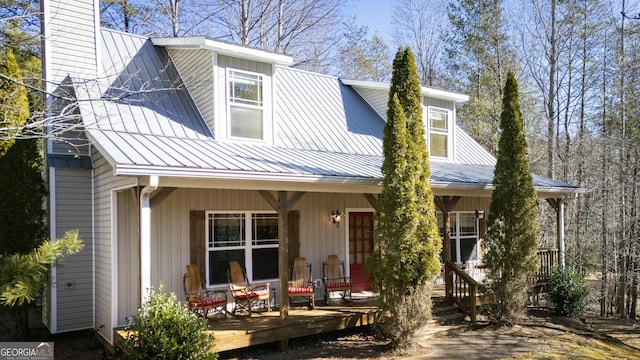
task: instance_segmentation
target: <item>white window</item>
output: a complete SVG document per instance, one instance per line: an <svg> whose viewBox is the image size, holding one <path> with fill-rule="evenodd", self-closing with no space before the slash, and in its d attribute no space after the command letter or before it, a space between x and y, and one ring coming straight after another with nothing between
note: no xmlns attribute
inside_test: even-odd
<svg viewBox="0 0 640 360"><path fill-rule="evenodd" d="M451 252L451 261L458 263L465 263L471 261L479 260L478 251L479 247L478 238L478 220L476 219L475 212L450 212L450 230ZM444 227L443 214L439 211L437 214L439 232L444 241Z"/></svg>
<svg viewBox="0 0 640 360"><path fill-rule="evenodd" d="M433 107L428 107L428 132L429 154L432 157L450 158L451 129L452 125L450 122L450 111L446 109Z"/></svg>
<svg viewBox="0 0 640 360"><path fill-rule="evenodd" d="M229 69L227 74L228 84L228 119L229 137L234 138L255 139L260 140L264 140L264 126L263 79L262 75Z"/></svg>
<svg viewBox="0 0 640 360"><path fill-rule="evenodd" d="M207 285L214 285L226 284L229 261L238 261L242 267L246 268L249 281L266 280L273 280L278 278L278 217L276 213L264 212L207 212L206 232L207 266Z"/></svg>

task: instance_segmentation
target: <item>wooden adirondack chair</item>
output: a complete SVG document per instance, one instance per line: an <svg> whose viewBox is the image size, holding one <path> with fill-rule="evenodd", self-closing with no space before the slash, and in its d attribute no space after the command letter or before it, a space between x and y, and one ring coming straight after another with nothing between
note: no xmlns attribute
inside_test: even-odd
<svg viewBox="0 0 640 360"><path fill-rule="evenodd" d="M229 287L235 302L235 304L233 312L235 316L239 312L247 312L250 317L254 307L261 304L267 311L271 311L270 292L270 283L250 284L247 278L246 273L237 261L229 261Z"/></svg>
<svg viewBox="0 0 640 360"><path fill-rule="evenodd" d="M227 305L227 290L204 290L203 286L197 265L193 264L186 265L187 272L183 276L183 285L185 294L189 309L199 316L207 318L211 309L215 313L223 313L226 319L227 315L226 307Z"/></svg>
<svg viewBox="0 0 640 360"><path fill-rule="evenodd" d="M328 305L330 298L330 292L340 292L343 300L346 300L346 296L348 295L351 301L352 286L350 278L345 276L345 267L344 262L339 260L337 255L329 255L327 261L323 263L324 300Z"/></svg>
<svg viewBox="0 0 640 360"><path fill-rule="evenodd" d="M307 263L305 257L295 257L294 264L291 274L291 281L289 282L288 293L290 305L293 305L293 299L296 298L303 297L308 299L308 305L310 309L315 309L315 283L312 278L311 273L311 264Z"/></svg>

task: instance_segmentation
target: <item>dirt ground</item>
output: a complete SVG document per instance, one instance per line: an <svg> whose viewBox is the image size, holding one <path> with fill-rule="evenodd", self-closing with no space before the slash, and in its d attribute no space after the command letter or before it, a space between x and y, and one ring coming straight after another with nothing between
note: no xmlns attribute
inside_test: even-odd
<svg viewBox="0 0 640 360"><path fill-rule="evenodd" d="M387 342L375 339L372 328L351 329L317 336L291 339L288 352L279 352L274 344L267 344L246 349L221 353L219 359L412 359L613 359L640 359L640 323L636 321L625 321L613 317L603 318L590 314L583 320L560 317L545 309L531 309L521 323L512 327L496 329L481 321L475 325L469 325L452 333L433 337L425 331L419 334L409 349L392 350ZM65 334L50 335L44 326L32 326L29 341L54 341L55 359L111 359L96 340L92 331L84 331ZM2 320L0 327L0 341L12 341L10 333L11 328L8 322Z"/></svg>

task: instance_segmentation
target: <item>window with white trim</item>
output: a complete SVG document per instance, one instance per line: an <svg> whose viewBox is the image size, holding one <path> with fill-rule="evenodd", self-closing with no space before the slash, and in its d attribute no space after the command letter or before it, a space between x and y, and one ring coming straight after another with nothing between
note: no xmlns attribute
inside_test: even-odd
<svg viewBox="0 0 640 360"><path fill-rule="evenodd" d="M227 75L228 89L228 130L230 138L239 138L259 140L264 140L264 114L263 91L263 75L251 73L243 71L228 69Z"/></svg>
<svg viewBox="0 0 640 360"><path fill-rule="evenodd" d="M450 230L451 252L451 258L453 262L460 263L465 263L470 260L474 261L479 260L478 221L474 212L450 212ZM441 237L444 241L444 222L442 212L437 212L438 225Z"/></svg>
<svg viewBox="0 0 640 360"><path fill-rule="evenodd" d="M233 260L238 261L242 267L246 268L249 281L258 281L273 280L278 278L278 217L277 213L267 212L206 212L207 283L209 286L227 284L227 275L229 262Z"/></svg>
<svg viewBox="0 0 640 360"><path fill-rule="evenodd" d="M428 131L429 155L433 157L449 158L450 152L451 132L452 124L450 124L451 118L451 113L448 109L433 107L428 107Z"/></svg>

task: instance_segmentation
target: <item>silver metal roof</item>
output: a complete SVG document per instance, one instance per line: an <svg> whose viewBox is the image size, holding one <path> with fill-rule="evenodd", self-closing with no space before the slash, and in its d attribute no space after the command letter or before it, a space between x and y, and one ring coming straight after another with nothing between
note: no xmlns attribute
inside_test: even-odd
<svg viewBox="0 0 640 360"><path fill-rule="evenodd" d="M276 145L222 141L214 139L162 47L155 47L148 39L109 30L102 30L105 78L90 82L75 81L80 110L89 137L114 168L115 175L143 176L150 175L187 178L294 181L304 179L344 185L365 183L379 185L381 180L383 119L351 88L334 77L286 68L277 70ZM458 149L457 156L468 164L431 161L432 179L434 186L465 189L471 187L486 189L491 187L495 159L460 129L456 128L456 146L463 145L464 150ZM577 187L557 181L535 176L533 185L556 192L575 192Z"/></svg>

